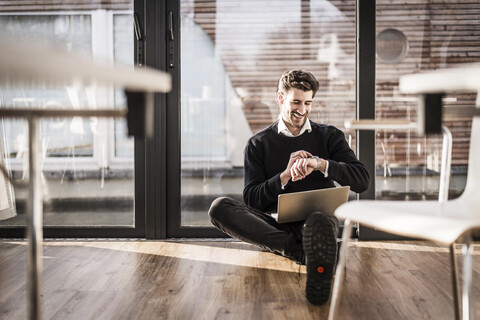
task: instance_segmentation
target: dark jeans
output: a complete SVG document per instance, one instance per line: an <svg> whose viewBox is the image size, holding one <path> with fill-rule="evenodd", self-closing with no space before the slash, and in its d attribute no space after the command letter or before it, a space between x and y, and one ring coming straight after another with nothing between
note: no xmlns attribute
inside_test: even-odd
<svg viewBox="0 0 480 320"><path fill-rule="evenodd" d="M300 221L287 223L278 223L271 215L250 207L236 200L226 197L221 197L212 202L209 212L209 216L213 225L225 233L233 237L260 247L281 255L298 262L303 262L302 230L303 230L304 221ZM333 227L337 230L336 234L338 234L338 220L333 217L332 220Z"/></svg>

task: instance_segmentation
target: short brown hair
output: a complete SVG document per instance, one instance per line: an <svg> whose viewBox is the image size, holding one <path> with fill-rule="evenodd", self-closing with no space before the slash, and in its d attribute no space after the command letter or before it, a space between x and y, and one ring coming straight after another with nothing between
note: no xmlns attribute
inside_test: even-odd
<svg viewBox="0 0 480 320"><path fill-rule="evenodd" d="M277 92L285 92L292 88L296 88L305 91L312 91L312 97L314 97L319 88L319 83L314 76L310 72L302 70L295 69L288 71L284 72L278 82L278 87Z"/></svg>

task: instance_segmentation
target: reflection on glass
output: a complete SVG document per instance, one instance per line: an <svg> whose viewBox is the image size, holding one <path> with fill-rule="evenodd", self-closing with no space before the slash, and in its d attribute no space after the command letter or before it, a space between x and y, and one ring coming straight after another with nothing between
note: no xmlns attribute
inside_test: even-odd
<svg viewBox="0 0 480 320"><path fill-rule="evenodd" d="M118 14L113 14L113 28L114 62L126 65L132 65L134 60L133 43L132 16L129 14ZM133 170L134 139L126 135L127 130L126 119L114 119L115 144L114 153L115 151L114 157L120 159L124 159L131 165L130 170ZM126 105L125 95L121 91L117 89L114 94L115 101L114 105L117 109Z"/></svg>
<svg viewBox="0 0 480 320"><path fill-rule="evenodd" d="M207 211L213 199L220 196L229 196L243 201L243 151L248 137L277 120L279 112L275 99L277 82L283 72L289 69L300 68L313 72L322 84L315 98L311 119L317 122L332 124L344 130L344 120L355 118L355 1L327 1L323 0L295 1L262 1L246 2L181 0L181 7L181 64L181 171L181 203L182 225L210 226ZM355 132L345 132L351 145L355 145Z"/></svg>
<svg viewBox="0 0 480 320"><path fill-rule="evenodd" d="M44 196L44 225L49 226L134 226L133 140L126 136L126 126L124 120L97 118L60 118L41 120L42 176ZM73 2L61 5L53 11L45 11L40 2L17 5L18 11L0 11L0 36L26 45L42 43L90 59L124 64L133 66L133 27L131 10L134 3L125 2L110 10L111 4L92 3L88 5ZM51 87L46 85L41 87L0 87L0 108L73 109L125 108L125 98L122 92L107 87L79 87L75 86ZM25 158L27 147L27 125L21 120L2 119L0 123L3 155L16 180L25 180ZM25 225L25 212L26 190L16 187L14 191L18 216L1 221L1 226ZM58 6L50 3L48 8Z"/></svg>
<svg viewBox="0 0 480 320"><path fill-rule="evenodd" d="M398 80L401 75L439 68L454 67L459 64L480 62L480 47L477 41L480 35L480 25L477 17L468 13L480 10L480 3L460 3L456 1L444 1L441 5L426 1L420 1L398 4L392 1L380 0L376 2L377 16L376 28L377 36L376 89L376 119L393 119L416 120L417 96L400 94L398 87ZM376 197L384 199L438 199L439 174L440 170L442 141L442 135L420 136L413 132L392 132L378 131L376 138ZM453 143L452 176L450 186L450 198L458 196L464 189L468 159L468 154L471 119L444 117L444 124L452 131ZM463 105L475 105L475 94L449 92L443 100L443 104L448 106Z"/></svg>

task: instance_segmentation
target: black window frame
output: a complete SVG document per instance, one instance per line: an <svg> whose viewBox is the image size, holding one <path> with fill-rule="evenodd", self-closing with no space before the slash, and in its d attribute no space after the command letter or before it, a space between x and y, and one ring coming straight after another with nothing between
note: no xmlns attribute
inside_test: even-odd
<svg viewBox="0 0 480 320"><path fill-rule="evenodd" d="M136 238L159 239L184 237L188 238L227 237L214 227L181 226L180 188L181 164L180 140L180 49L180 0L134 0L134 12L137 16L143 38L137 44L135 50L136 63L141 61L143 65L168 72L172 78L172 92L155 94L155 133L153 138L148 140L135 137L135 227L44 227L44 238ZM356 111L358 119L373 119L375 115L375 0L357 0L356 5L357 46L356 81ZM375 136L373 132L365 131L357 131L357 151L359 159L366 165L372 176L372 181L367 191L358 196L363 199L374 199L375 191ZM25 234L25 227L0 227L0 237L9 238L23 238ZM367 230L361 234L368 235Z"/></svg>

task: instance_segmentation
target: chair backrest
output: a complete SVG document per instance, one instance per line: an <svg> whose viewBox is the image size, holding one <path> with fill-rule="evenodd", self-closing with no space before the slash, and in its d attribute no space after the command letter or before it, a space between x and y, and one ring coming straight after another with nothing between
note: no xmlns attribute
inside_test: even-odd
<svg viewBox="0 0 480 320"><path fill-rule="evenodd" d="M470 142L469 153L468 172L466 186L464 191L461 197L464 200L468 199L470 203L474 202L480 210L480 199L479 193L480 187L480 116L475 116L472 120L471 137ZM477 108L480 108L480 106L477 105Z"/></svg>

